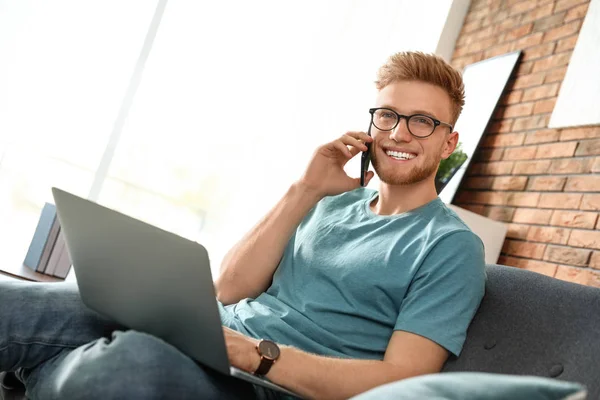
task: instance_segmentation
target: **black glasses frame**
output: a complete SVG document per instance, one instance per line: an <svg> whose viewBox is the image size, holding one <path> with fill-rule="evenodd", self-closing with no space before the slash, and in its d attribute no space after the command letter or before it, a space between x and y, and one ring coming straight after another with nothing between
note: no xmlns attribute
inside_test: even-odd
<svg viewBox="0 0 600 400"><path fill-rule="evenodd" d="M432 135L438 126L443 125L449 127L451 133L453 130L453 126L449 124L436 119L428 115L422 114L414 114L409 116L400 114L393 110L385 107L381 107L377 108L372 108L368 110L371 115L371 124L381 131L391 131L395 129L398 125L402 119L406 119L406 125L408 130L411 135L417 138L426 138ZM412 118L418 116L425 117L430 119L434 122L434 126L430 134L425 136L420 136L416 135L410 130L409 121ZM374 113L378 110L384 110L389 111L393 113L397 116L397 122L392 128L388 129L381 129L374 124Z"/></svg>

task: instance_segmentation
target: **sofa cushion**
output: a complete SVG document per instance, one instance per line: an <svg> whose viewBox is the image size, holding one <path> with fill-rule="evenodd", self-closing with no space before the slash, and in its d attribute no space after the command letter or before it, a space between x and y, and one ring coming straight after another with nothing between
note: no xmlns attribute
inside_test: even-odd
<svg viewBox="0 0 600 400"><path fill-rule="evenodd" d="M352 398L352 400L419 400L423 399L434 400L503 400L507 399L516 400L581 400L586 399L586 392L584 387L576 383L566 382L548 378L482 373L456 372L458 373L430 374L407 379L380 386Z"/></svg>
<svg viewBox="0 0 600 400"><path fill-rule="evenodd" d="M600 331L600 289L566 282L528 271L506 266L487 265L486 294L469 328L461 356L450 358L443 368L444 372L471 371L518 375L531 375L556 378L567 381L579 382L588 388L589 398L600 399L600 341L598 335Z"/></svg>

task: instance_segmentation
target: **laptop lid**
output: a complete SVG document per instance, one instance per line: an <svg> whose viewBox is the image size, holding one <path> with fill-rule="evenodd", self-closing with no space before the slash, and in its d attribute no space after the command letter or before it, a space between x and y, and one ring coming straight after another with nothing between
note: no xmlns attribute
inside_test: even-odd
<svg viewBox="0 0 600 400"><path fill-rule="evenodd" d="M82 301L90 308L132 329L146 332L163 339L202 364L229 375L230 369L207 251L202 245L56 188L52 189L58 216L75 272Z"/></svg>

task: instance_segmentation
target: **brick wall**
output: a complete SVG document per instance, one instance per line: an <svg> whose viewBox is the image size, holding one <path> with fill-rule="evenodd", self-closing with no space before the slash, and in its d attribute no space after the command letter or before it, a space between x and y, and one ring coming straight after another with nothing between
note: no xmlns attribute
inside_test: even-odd
<svg viewBox="0 0 600 400"><path fill-rule="evenodd" d="M510 81L454 201L459 206L508 224L509 229L500 260L502 264L528 269L558 278L600 288L600 126L568 129L548 129L548 122L590 0L473 0L455 49L451 64L461 69L468 64L519 49L523 50L523 55Z"/></svg>

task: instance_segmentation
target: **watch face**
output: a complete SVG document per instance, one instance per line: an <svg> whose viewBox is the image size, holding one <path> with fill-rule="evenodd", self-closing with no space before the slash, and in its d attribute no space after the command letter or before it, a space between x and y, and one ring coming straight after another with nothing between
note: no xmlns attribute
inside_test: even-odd
<svg viewBox="0 0 600 400"><path fill-rule="evenodd" d="M280 349L279 348L274 342L266 340L262 340L259 344L258 349L261 355L271 360L275 360L279 357L280 353Z"/></svg>

